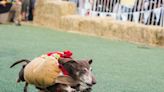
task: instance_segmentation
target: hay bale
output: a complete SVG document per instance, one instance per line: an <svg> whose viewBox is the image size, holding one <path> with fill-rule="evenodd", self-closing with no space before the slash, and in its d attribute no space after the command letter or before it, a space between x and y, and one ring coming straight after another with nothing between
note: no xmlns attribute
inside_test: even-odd
<svg viewBox="0 0 164 92"><path fill-rule="evenodd" d="M61 21L60 28L65 29L63 30L75 31L75 30L80 32L93 34L94 35L102 35L102 31L98 31L103 29L100 28L105 28L106 25L102 25L101 22L102 24L102 20L110 21L113 20L111 17L87 17L75 15L71 15L69 16L65 16L61 18ZM100 27L103 26L105 27Z"/></svg>
<svg viewBox="0 0 164 92"><path fill-rule="evenodd" d="M111 27L108 28L108 31L104 31L106 32L104 34L107 34L108 37L109 33L111 37L111 35L119 39L121 39L129 41L144 43L149 44L163 45L164 37L164 33L163 35L164 30L163 28L154 26L147 26L139 24L137 24L129 22L122 22L117 21L113 22ZM113 32L109 32L109 30L111 31ZM158 33L158 37L157 35ZM107 35L105 35L103 35L105 36Z"/></svg>
<svg viewBox="0 0 164 92"><path fill-rule="evenodd" d="M76 5L74 3L65 1L55 0L47 0L43 1L45 0L40 1L38 0L38 3L36 7L34 22L38 24L46 25L46 26L50 27L54 27L59 28L60 22L60 18L63 16L71 15L76 13Z"/></svg>
<svg viewBox="0 0 164 92"><path fill-rule="evenodd" d="M119 39L133 42L137 42L149 44L164 45L164 29L160 27L152 26L147 26L140 24L133 23L131 22L127 22L117 21L109 17L87 17L75 15L71 15L73 16L65 16L61 18L61 22L60 27L62 30L76 31L84 33L89 34L106 37L106 38Z"/></svg>

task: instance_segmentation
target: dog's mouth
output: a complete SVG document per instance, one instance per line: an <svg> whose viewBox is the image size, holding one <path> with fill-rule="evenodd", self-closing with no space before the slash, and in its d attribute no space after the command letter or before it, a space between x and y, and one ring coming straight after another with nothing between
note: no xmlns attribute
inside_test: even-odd
<svg viewBox="0 0 164 92"><path fill-rule="evenodd" d="M73 87L71 87L75 89L79 92L91 92L92 88L93 85L89 85L86 83L83 82L77 85L78 86Z"/></svg>
<svg viewBox="0 0 164 92"><path fill-rule="evenodd" d="M91 92L92 88L90 87L88 88L87 88L81 92Z"/></svg>

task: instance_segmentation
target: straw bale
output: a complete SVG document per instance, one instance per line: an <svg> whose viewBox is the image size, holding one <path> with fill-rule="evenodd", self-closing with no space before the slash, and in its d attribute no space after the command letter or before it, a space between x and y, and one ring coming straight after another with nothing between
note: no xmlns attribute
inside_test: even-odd
<svg viewBox="0 0 164 92"><path fill-rule="evenodd" d="M137 42L149 44L164 45L164 29L160 27L152 26L147 26L139 24L128 22L116 21L113 19L109 17L86 17L75 15L71 15L73 16L65 16L61 18L61 22L60 27L61 28L64 30L77 31L88 34L92 34L94 35L101 36L109 38L112 38L124 40L135 42Z"/></svg>
<svg viewBox="0 0 164 92"><path fill-rule="evenodd" d="M102 34L101 31L98 30L103 30L100 28L106 28L101 26L105 26L107 25L103 25L101 24L103 19L105 21L109 21L113 20L112 18L108 17L109 18L101 17L102 18L96 17L87 17L75 15L71 15L73 16L65 16L61 18L61 22L60 27L61 28L65 30L72 30L72 31L74 30L87 33L94 34L99 35L97 34L101 35ZM96 25L96 30L95 28Z"/></svg>
<svg viewBox="0 0 164 92"><path fill-rule="evenodd" d="M113 22L113 23L111 27L110 26L108 30L103 33L108 35L103 35L106 36L111 35L117 38L130 41L143 43L152 44L160 45L164 45L164 29L159 27L151 26L147 26L139 24L137 24L129 22L121 22L117 21ZM113 32L108 32L111 31Z"/></svg>
<svg viewBox="0 0 164 92"><path fill-rule="evenodd" d="M41 0L43 1L38 1L35 12L35 16L34 21L36 23L45 25L51 27L59 27L60 22L60 18L63 16L75 14L76 12L76 5L74 3L65 1L55 0Z"/></svg>

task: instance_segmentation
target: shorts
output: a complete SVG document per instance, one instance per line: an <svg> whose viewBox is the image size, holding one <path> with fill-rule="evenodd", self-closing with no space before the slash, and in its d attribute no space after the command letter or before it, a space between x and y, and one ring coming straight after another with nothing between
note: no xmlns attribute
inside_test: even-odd
<svg viewBox="0 0 164 92"><path fill-rule="evenodd" d="M23 0L22 5L22 12L28 12L30 4L30 0Z"/></svg>

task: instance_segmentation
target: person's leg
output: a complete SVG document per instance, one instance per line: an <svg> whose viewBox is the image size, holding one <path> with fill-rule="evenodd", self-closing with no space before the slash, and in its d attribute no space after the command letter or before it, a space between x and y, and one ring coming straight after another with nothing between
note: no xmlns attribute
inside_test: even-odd
<svg viewBox="0 0 164 92"><path fill-rule="evenodd" d="M25 21L26 21L27 17L27 13L28 7L27 0L23 0L22 5L22 11L21 9L22 15L22 20Z"/></svg>
<svg viewBox="0 0 164 92"><path fill-rule="evenodd" d="M11 8L11 11L15 11L14 20L14 22L17 24L15 25L20 25L21 19L21 5L15 4L13 4Z"/></svg>
<svg viewBox="0 0 164 92"><path fill-rule="evenodd" d="M18 20L18 25L20 25L21 21L21 5L17 5L16 14L15 12L16 18L17 22Z"/></svg>
<svg viewBox="0 0 164 92"><path fill-rule="evenodd" d="M33 21L33 15L32 8L30 8L28 14L28 21Z"/></svg>
<svg viewBox="0 0 164 92"><path fill-rule="evenodd" d="M21 13L22 15L22 20L25 20L25 11L26 7L25 6L25 2L23 0L22 5Z"/></svg>
<svg viewBox="0 0 164 92"><path fill-rule="evenodd" d="M22 13L23 19L24 21L28 20L28 16L30 5L30 0L23 0L22 5Z"/></svg>

